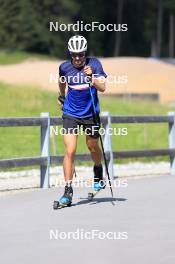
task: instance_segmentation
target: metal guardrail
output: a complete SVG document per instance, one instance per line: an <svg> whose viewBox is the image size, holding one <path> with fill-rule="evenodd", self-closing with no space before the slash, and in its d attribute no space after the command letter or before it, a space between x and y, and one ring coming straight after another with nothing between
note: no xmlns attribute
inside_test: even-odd
<svg viewBox="0 0 175 264"><path fill-rule="evenodd" d="M110 116L108 112L104 112L101 116L101 120L104 128L105 128L105 132L103 140L104 142L104 148L107 155L109 172L112 179L114 174L113 171L113 160L121 158L144 157L166 156L170 156L171 170L171 174L175 175L175 113L171 112L166 116L146 116L148 115L140 116L141 115L133 116L126 116L122 115L114 116ZM20 158L6 159L0 160L0 168L9 168L29 166L38 165L40 166L40 187L45 188L49 188L49 171L50 165L54 164L63 163L63 156L50 156L50 126L55 126L61 125L62 122L61 117L50 117L48 113L41 113L40 117L30 118L22 117L24 118L0 118L0 127L9 127L32 126L41 126L41 132L40 141L41 149L40 156L36 157L26 157ZM108 129L110 129L112 123L168 123L169 127L169 149L140 150L120 151L112 151L111 137L109 132L108 134ZM90 154L77 154L76 158L80 160L91 160Z"/></svg>

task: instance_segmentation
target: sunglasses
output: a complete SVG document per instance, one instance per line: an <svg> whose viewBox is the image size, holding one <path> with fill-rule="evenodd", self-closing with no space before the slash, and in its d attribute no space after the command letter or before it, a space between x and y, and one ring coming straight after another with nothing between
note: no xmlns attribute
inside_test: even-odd
<svg viewBox="0 0 175 264"><path fill-rule="evenodd" d="M81 57L81 58L85 56L85 52L81 52L83 53L71 53L71 57L75 58L76 57Z"/></svg>

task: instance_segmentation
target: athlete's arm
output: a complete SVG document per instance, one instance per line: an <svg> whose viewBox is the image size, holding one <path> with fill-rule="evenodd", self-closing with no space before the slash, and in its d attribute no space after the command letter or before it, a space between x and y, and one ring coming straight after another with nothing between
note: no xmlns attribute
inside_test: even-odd
<svg viewBox="0 0 175 264"><path fill-rule="evenodd" d="M58 86L59 90L58 91L58 104L62 111L64 105L65 95L66 83L62 83L60 80L60 79L59 77Z"/></svg>
<svg viewBox="0 0 175 264"><path fill-rule="evenodd" d="M92 81L93 87L94 85L96 89L101 92L104 92L106 88L106 85L105 78L101 77L97 78L96 77L92 77Z"/></svg>
<svg viewBox="0 0 175 264"><path fill-rule="evenodd" d="M59 71L58 86L58 96L66 97L65 96L66 84L66 80L64 68L64 63L62 63L59 67Z"/></svg>
<svg viewBox="0 0 175 264"><path fill-rule="evenodd" d="M58 81L58 92L59 96L65 97L66 83L66 81L62 81L64 80L60 77Z"/></svg>
<svg viewBox="0 0 175 264"><path fill-rule="evenodd" d="M64 104L65 97L66 83L66 78L65 80L63 73L62 75L61 67L59 67L59 72L58 87L58 104L62 111Z"/></svg>

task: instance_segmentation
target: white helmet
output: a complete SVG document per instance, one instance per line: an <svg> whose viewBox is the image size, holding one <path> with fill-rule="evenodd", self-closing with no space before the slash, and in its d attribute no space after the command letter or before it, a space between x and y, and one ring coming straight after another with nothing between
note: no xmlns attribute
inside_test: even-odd
<svg viewBox="0 0 175 264"><path fill-rule="evenodd" d="M69 52L71 52L78 53L87 51L87 41L83 36L79 35L74 35L76 36L71 37L68 42L68 48Z"/></svg>

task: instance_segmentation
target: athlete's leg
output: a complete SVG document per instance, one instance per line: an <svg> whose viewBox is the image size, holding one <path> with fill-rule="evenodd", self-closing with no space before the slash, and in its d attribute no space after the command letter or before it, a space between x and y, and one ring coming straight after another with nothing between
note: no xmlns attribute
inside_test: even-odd
<svg viewBox="0 0 175 264"><path fill-rule="evenodd" d="M95 164L96 166L97 164L97 166L101 164L102 154L101 150L99 146L99 138L94 138L90 136L87 135L86 138L86 143L89 150L90 150L91 156Z"/></svg>
<svg viewBox="0 0 175 264"><path fill-rule="evenodd" d="M69 133L64 135L64 142L66 150L65 149L65 154L64 158L63 165L65 183L65 188L64 193L59 200L59 205L62 206L67 206L71 205L72 201L73 194L72 181L74 170L74 161L76 149L77 140L77 136L73 134L69 134Z"/></svg>
<svg viewBox="0 0 175 264"><path fill-rule="evenodd" d="M94 138L90 136L86 136L86 142L89 149L91 153L92 158L94 162L93 173L94 171L94 184L93 186L94 190L99 191L101 189L103 189L105 184L103 182L103 168L101 163L102 155L101 148L100 150L99 143L99 136L98 138Z"/></svg>
<svg viewBox="0 0 175 264"><path fill-rule="evenodd" d="M63 163L64 175L65 182L67 183L72 181L74 170L74 160L76 151L77 139L77 135L71 134L65 134L64 137L64 142L66 150L65 149L65 154Z"/></svg>

